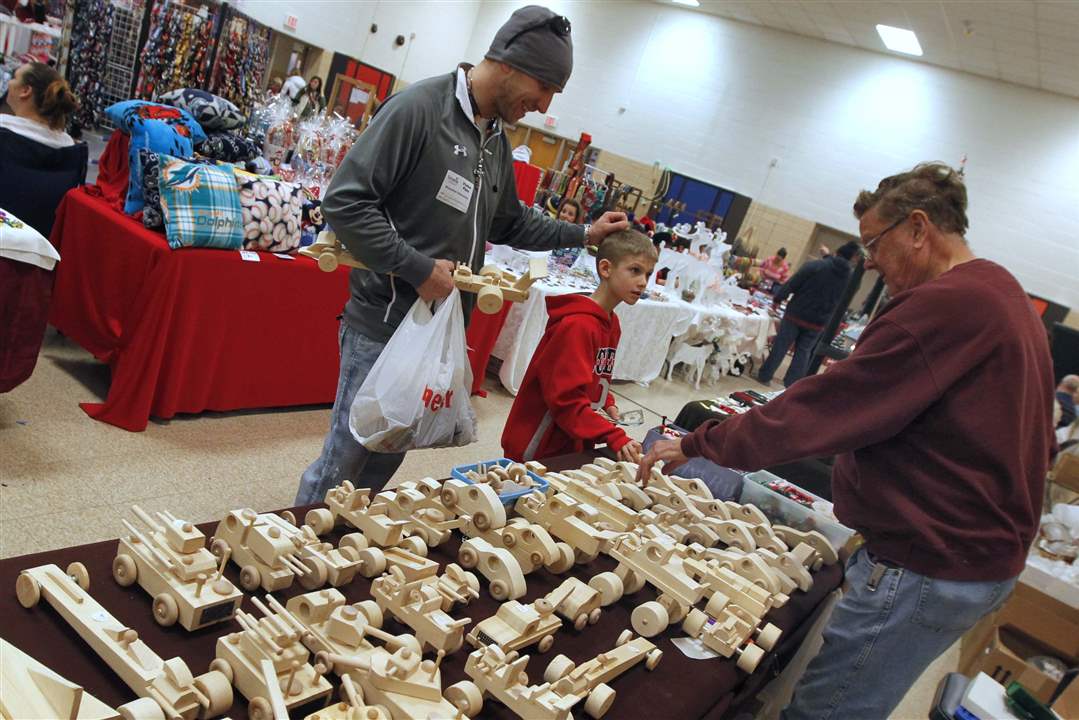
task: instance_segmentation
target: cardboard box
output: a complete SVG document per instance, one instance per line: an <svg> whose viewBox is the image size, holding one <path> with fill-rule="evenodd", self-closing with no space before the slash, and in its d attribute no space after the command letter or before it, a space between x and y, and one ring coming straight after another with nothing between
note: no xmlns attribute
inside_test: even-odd
<svg viewBox="0 0 1079 720"><path fill-rule="evenodd" d="M1029 658L1038 655L1056 656L1069 665L1079 664L1079 610L1027 583L1019 582L1012 596L999 612L983 619L961 641L959 671L971 677L982 671L1003 685L1014 680L1021 682L1034 696L1047 703L1058 683L1025 661Z"/></svg>
<svg viewBox="0 0 1079 720"><path fill-rule="evenodd" d="M1052 705L1052 709L1062 718L1079 718L1079 680L1073 680L1071 683Z"/></svg>

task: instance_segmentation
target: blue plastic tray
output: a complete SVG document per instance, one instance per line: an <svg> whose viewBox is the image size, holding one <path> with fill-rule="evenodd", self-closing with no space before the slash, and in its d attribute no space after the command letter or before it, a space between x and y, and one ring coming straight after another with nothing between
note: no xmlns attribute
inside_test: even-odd
<svg viewBox="0 0 1079 720"><path fill-rule="evenodd" d="M499 498L504 505L510 506L515 504L516 500L534 491L539 491L545 494L549 486L548 481L528 470L528 475L534 483L534 487L499 494ZM471 471L478 471L481 465L490 468L496 464L502 467L507 467L515 462L507 458L500 458L469 465L459 466L452 469L451 476L468 484L475 484L465 474Z"/></svg>

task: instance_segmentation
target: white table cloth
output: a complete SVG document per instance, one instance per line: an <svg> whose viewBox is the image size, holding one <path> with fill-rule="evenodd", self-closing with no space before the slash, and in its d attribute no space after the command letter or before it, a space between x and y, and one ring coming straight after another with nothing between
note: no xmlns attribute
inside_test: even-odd
<svg viewBox="0 0 1079 720"><path fill-rule="evenodd" d="M719 305L707 307L672 298L664 302L653 300L641 300L633 306L621 305L616 309L622 329L613 375L615 380L629 380L646 385L660 375L672 339L710 318L724 347L734 355L746 353L756 356L762 355L771 326L771 319L765 314L746 315L730 306ZM504 387L513 394L517 394L532 356L547 326L546 298L550 296L583 291L553 282L542 281L533 285L527 302L513 304L491 354L503 361L499 376Z"/></svg>

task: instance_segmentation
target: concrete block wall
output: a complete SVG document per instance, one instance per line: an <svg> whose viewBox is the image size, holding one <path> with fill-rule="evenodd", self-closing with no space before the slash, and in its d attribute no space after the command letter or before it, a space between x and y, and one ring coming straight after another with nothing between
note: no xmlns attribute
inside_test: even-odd
<svg viewBox="0 0 1079 720"><path fill-rule="evenodd" d="M788 261L795 267L806 252L810 251L809 247L816 223L758 202L752 202L742 225L740 235L744 237L749 228L754 228L750 243L759 246L758 257L763 259L772 255L782 246L788 250Z"/></svg>
<svg viewBox="0 0 1079 720"><path fill-rule="evenodd" d="M601 150L595 166L601 169L615 174L616 179L642 190L642 201L635 212L644 213L648 207L647 200L654 195L656 186L662 174L662 169L637 160L622 156L607 150Z"/></svg>

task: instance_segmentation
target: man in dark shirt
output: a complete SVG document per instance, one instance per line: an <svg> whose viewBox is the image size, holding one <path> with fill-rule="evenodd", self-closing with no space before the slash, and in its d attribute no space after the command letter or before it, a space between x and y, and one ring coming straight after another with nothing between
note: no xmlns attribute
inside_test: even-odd
<svg viewBox="0 0 1079 720"><path fill-rule="evenodd" d="M1061 418L1057 425L1058 428L1066 427L1076 420L1076 397L1079 396L1079 376L1075 375L1066 375L1061 381L1057 388L1055 396L1061 408Z"/></svg>
<svg viewBox="0 0 1079 720"><path fill-rule="evenodd" d="M825 325L839 301L850 277L852 260L858 256L859 244L853 241L842 245L833 256L808 262L792 277L777 290L773 301L777 305L793 293L794 297L788 304L770 353L760 370L758 380L767 386L792 344L795 348L794 355L784 377L784 386L789 387L807 374L814 348Z"/></svg>
<svg viewBox="0 0 1079 720"><path fill-rule="evenodd" d="M823 631L824 647L810 664L783 716L785 720L887 718L926 666L1010 594L1037 531L1045 476L1056 445L1052 425L1053 374L1046 334L1022 287L1004 267L974 256L965 241L967 196L960 176L946 165L926 164L883 180L875 191L862 191L854 205L869 269L878 268L893 298L863 332L854 353L822 374L806 378L767 404L719 424L710 421L680 441L658 441L641 463L640 477L647 478L658 459L669 469L697 455L722 465L748 471L805 457L837 454L831 484L837 518L863 535L866 544L846 562L848 588Z"/></svg>

